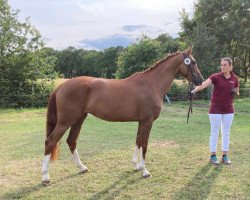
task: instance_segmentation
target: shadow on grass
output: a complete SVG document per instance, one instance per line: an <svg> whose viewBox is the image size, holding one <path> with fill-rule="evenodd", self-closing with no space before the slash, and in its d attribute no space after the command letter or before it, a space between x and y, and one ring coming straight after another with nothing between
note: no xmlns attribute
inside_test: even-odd
<svg viewBox="0 0 250 200"><path fill-rule="evenodd" d="M128 171L123 174L113 183L109 186L98 192L93 195L92 197L88 198L88 200L97 200L101 199L105 200L111 200L117 198L121 192L127 190L127 188L136 183L136 184L143 178L140 176L134 176L134 175L139 173L135 171Z"/></svg>
<svg viewBox="0 0 250 200"><path fill-rule="evenodd" d="M220 173L223 167L223 165L217 166L213 166L209 163L210 164L205 165L192 179L178 192L174 195L173 199L175 200L184 199L193 199L200 200L207 199L207 198L216 179Z"/></svg>
<svg viewBox="0 0 250 200"><path fill-rule="evenodd" d="M15 199L21 199L27 197L31 194L35 192L40 190L41 189L45 187L40 183L41 184L34 185L29 187L29 186L19 188L17 191L12 191L5 194L1 196L0 195L0 199L5 199L3 200L12 199L10 200Z"/></svg>
<svg viewBox="0 0 250 200"><path fill-rule="evenodd" d="M34 193L47 187L52 187L50 186L52 185L61 182L66 180L64 179L68 179L73 178L82 174L78 173L75 173L68 176L55 181L51 183L51 185L47 186L43 185L41 182L35 185L31 186L24 186L15 191L13 190L1 196L0 197L1 200L3 199L5 200L22 199L28 197Z"/></svg>

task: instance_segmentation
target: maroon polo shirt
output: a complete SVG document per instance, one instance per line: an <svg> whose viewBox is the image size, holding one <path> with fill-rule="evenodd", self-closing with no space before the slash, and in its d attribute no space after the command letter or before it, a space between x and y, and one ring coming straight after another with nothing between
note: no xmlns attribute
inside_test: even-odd
<svg viewBox="0 0 250 200"><path fill-rule="evenodd" d="M214 85L213 93L212 94L209 112L209 114L225 114L234 113L234 108L233 101L234 97L231 93L232 89L239 87L239 83L238 78L233 72L229 72L231 73L231 77L227 79L227 78L224 77L223 73L218 73L214 74L209 77Z"/></svg>

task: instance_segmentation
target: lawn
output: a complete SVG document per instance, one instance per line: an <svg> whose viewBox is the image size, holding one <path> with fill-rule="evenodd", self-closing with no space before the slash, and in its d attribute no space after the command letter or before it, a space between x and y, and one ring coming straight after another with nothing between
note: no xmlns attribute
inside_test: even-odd
<svg viewBox="0 0 250 200"><path fill-rule="evenodd" d="M235 104L236 112L231 132L230 155L232 162L231 166L220 165L216 167L209 164L209 149L208 145L209 139L208 101L196 101L193 108L194 112L190 117L188 125L186 119L188 107L187 102L164 104L160 117L156 120L151 132L146 160L146 165L152 176L148 178L142 178L142 173L133 171L131 160L133 153L137 127L136 122L123 123L105 122L90 115L86 120L78 140L77 148L83 163L88 167L89 171L85 174L79 174L70 157L70 152L66 143L67 132L62 139L60 157L58 161L51 163L50 167L51 185L46 187L41 184L41 164L43 157L45 133L45 123L46 109L26 109L16 110L10 109L0 110L0 199L103 199L208 199L250 199L250 99L238 99ZM220 139L218 148L220 150Z"/></svg>

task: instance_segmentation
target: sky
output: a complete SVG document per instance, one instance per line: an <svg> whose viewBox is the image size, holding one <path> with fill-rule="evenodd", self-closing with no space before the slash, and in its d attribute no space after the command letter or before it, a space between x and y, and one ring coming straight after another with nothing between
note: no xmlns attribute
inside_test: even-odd
<svg viewBox="0 0 250 200"><path fill-rule="evenodd" d="M29 21L39 30L47 46L58 50L73 46L79 48L102 50L114 46L125 46L134 42L143 35L147 35L153 39L162 33L167 33L173 37L177 37L180 30L180 16L179 12L185 9L192 17L194 0L38 0L9 0L9 4L13 10L20 9L19 20L23 22L26 17L30 17Z"/></svg>

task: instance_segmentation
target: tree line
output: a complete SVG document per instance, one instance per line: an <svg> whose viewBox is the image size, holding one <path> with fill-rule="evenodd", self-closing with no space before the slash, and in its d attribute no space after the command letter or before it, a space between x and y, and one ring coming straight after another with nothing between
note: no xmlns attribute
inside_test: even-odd
<svg viewBox="0 0 250 200"><path fill-rule="evenodd" d="M58 77L69 78L80 76L93 76L113 79L118 77L118 79L127 77L136 72L141 71L151 66L158 60L163 58L166 54L183 50L192 43L193 49L193 54L196 59L204 77L206 78L212 73L217 72L219 67L221 58L227 56L232 58L234 62L234 72L246 82L249 74L250 50L249 37L250 33L249 22L249 6L250 2L247 0L199 0L194 5L194 14L192 18L189 18L188 14L184 9L180 14L181 24L182 30L177 38L171 37L167 32L155 38L151 38L144 35L135 42L126 47L119 46L107 48L102 51L82 49L71 47L60 50L53 49L46 46L40 33L37 28L30 23L28 17L23 23L18 20L19 10L11 10L7 0L0 0L0 106L16 107L25 106L42 106L46 105L47 97L53 87L50 81ZM37 105L33 103L37 101Z"/></svg>
<svg viewBox="0 0 250 200"><path fill-rule="evenodd" d="M175 52L181 48L178 39L173 38L167 34L160 34L157 38L153 39L146 36L142 36L137 42L132 44L127 47L120 46L107 48L102 51L81 49L77 49L71 46L65 49L61 50L55 50L51 48L44 48L44 51L46 51L48 56L54 57L55 62L54 65L54 70L61 76L65 78L71 78L79 76L90 76L107 78L111 79L118 78L123 78L127 77L136 72L143 70L147 68L159 59L163 58L165 54Z"/></svg>

